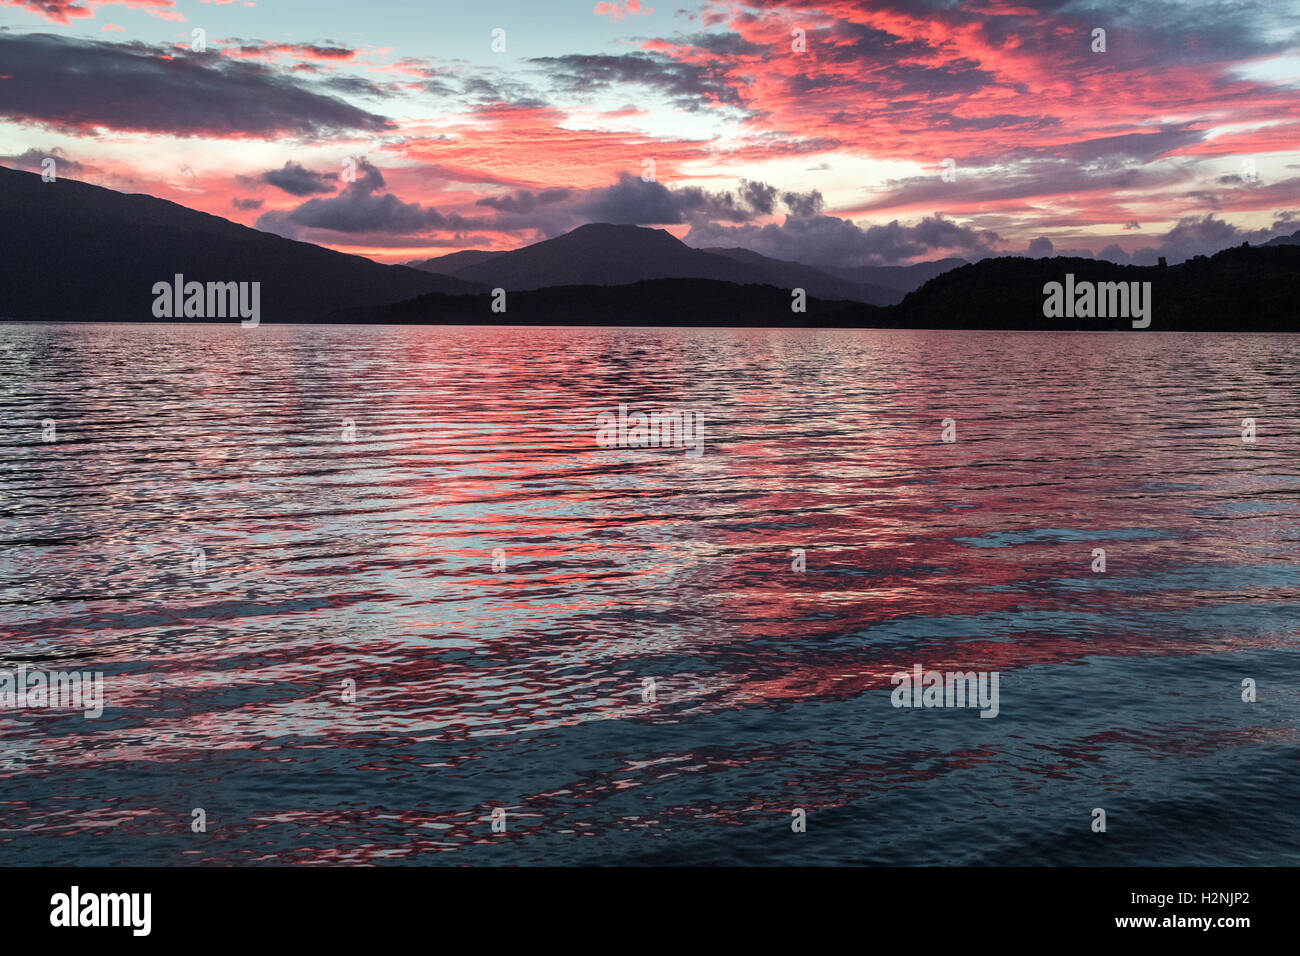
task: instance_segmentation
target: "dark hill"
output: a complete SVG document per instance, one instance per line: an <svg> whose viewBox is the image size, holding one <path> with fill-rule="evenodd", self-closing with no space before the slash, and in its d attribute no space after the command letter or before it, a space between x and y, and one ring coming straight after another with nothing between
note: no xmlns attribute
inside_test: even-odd
<svg viewBox="0 0 1300 956"><path fill-rule="evenodd" d="M882 284L868 283L851 280L821 269L792 261L773 259L747 249L737 248L709 248L701 251L751 266L763 276L766 283L791 289L802 288L810 295L826 298L843 299L878 305L888 305L900 301L904 293L900 289Z"/></svg>
<svg viewBox="0 0 1300 956"><path fill-rule="evenodd" d="M529 290L553 286L622 285L656 279L709 279L740 284L763 284L804 289L809 296L886 304L902 298L894 289L856 283L802 264L771 259L745 250L703 250L690 247L664 230L627 225L596 223L578 227L563 235L499 254L473 250L429 260L421 268L448 269L456 277L507 290Z"/></svg>
<svg viewBox="0 0 1300 956"><path fill-rule="evenodd" d="M1037 259L1009 257L982 260L938 275L897 305L878 307L856 302L810 298L806 314L791 313L789 288L696 280L654 280L619 286L577 286L508 293L508 313L491 313L489 296L429 296L376 309L331 314L329 321L351 322L622 325L791 326L1037 330L1133 330L1131 318L1048 318L1043 313L1045 283L1064 283L1067 272L1078 282L1151 282L1151 331L1192 330L1261 331L1300 331L1294 290L1300 285L1300 245L1230 249L1168 268L1119 265L1102 260L1078 258Z"/></svg>
<svg viewBox="0 0 1300 956"><path fill-rule="evenodd" d="M0 256L4 279L0 292L0 319L39 319L152 320L153 284L183 273L187 281L261 281L261 320L278 321L317 316L341 307L377 305L430 292L472 292L479 288L471 282L379 263L266 233L150 196L122 193L65 178L46 183L36 174L0 167L0 223L6 237Z"/></svg>
<svg viewBox="0 0 1300 956"><path fill-rule="evenodd" d="M1066 273L1073 273L1077 282L1151 282L1152 312L1150 330L1300 331L1300 316L1295 293L1300 284L1300 246L1278 246L1228 248L1210 257L1200 256L1169 268L1120 265L1097 259L1004 257L987 259L939 275L905 298L901 304L888 311L888 325L901 327L1015 329L1133 329L1130 320L1050 318L1043 315L1044 284L1064 281Z"/></svg>
<svg viewBox="0 0 1300 956"><path fill-rule="evenodd" d="M492 295L453 296L433 294L377 308L345 310L330 315L327 321L347 323L675 326L745 327L779 327L854 324L864 316L883 312L880 308L859 303L808 297L805 313L792 313L790 289L759 285L742 285L706 279L655 279L619 286L585 286L551 287L507 293L507 312L491 312Z"/></svg>
<svg viewBox="0 0 1300 956"><path fill-rule="evenodd" d="M900 266L827 267L825 271L842 278L861 283L874 284L899 290L901 295L913 291L935 276L967 264L967 260L959 258L947 258Z"/></svg>
<svg viewBox="0 0 1300 956"><path fill-rule="evenodd" d="M468 249L430 258L408 262L406 266L423 271L445 275L456 275L458 270L487 261L503 253L499 251Z"/></svg>

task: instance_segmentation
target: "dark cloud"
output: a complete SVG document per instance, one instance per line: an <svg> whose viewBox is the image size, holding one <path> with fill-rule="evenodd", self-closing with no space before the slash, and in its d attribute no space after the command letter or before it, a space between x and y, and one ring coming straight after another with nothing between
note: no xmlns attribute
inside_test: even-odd
<svg viewBox="0 0 1300 956"><path fill-rule="evenodd" d="M772 212L776 189L763 183L742 180L739 191L710 192L697 187L670 188L658 182L647 182L634 175L622 173L615 184L607 188L589 191L574 209L585 221L645 225L664 225L713 220L732 222L747 222Z"/></svg>
<svg viewBox="0 0 1300 956"><path fill-rule="evenodd" d="M958 132L987 131L993 129L1008 131L1012 130L1039 131L1058 127L1062 124L1060 118L1040 115L1000 114L977 117L961 117L945 112L934 113L926 125L931 128L944 129Z"/></svg>
<svg viewBox="0 0 1300 956"><path fill-rule="evenodd" d="M319 81L321 87L346 95L378 97L391 94L396 91L396 87L391 85L386 88L380 86L366 79L348 76L332 76Z"/></svg>
<svg viewBox="0 0 1300 956"><path fill-rule="evenodd" d="M825 202L820 191L814 190L807 193L786 192L780 197L792 216L803 217L813 216L821 212Z"/></svg>
<svg viewBox="0 0 1300 956"><path fill-rule="evenodd" d="M685 238L688 243L699 247L739 246L776 258L818 265L845 267L892 264L940 251L959 251L971 259L992 255L999 236L992 231L970 229L939 216L929 217L912 226L904 226L896 220L886 224L861 227L851 221L828 216L790 217L782 224L727 226L712 222L695 223Z"/></svg>
<svg viewBox="0 0 1300 956"><path fill-rule="evenodd" d="M838 20L826 28L808 31L809 46L816 44L818 60L858 66L865 63L888 65L901 60L923 58L932 51L924 41L904 39L883 29L868 25L844 20Z"/></svg>
<svg viewBox="0 0 1300 956"><path fill-rule="evenodd" d="M565 200L572 194L573 190L562 188L551 188L535 193L525 190L521 190L515 194L502 197L487 197L477 200L476 205L489 207L505 212L520 214L528 214L540 207Z"/></svg>
<svg viewBox="0 0 1300 956"><path fill-rule="evenodd" d="M1052 45L1064 71L1086 66L1096 69L1098 56L1090 51L1091 29L1100 26L1108 32L1107 67L1120 70L1148 67L1155 62L1187 64L1243 60L1284 52L1293 46L1294 11L1287 5L1221 0L1170 0L1157 4L1136 4L1117 0L1032 0L1014 5L1032 12L1021 15L1000 10L990 17L987 4L964 3L959 0L884 0L874 5L885 16L892 10L908 18L946 24L976 35L991 46L1030 49ZM874 28L856 24L837 24L836 36L849 37L860 32L862 41L847 48L869 56L890 46L890 38L874 36ZM765 6L798 10L821 7L817 0L765 0ZM1213 36L1207 35L1206 24L1213 24Z"/></svg>
<svg viewBox="0 0 1300 956"><path fill-rule="evenodd" d="M263 173L260 178L264 182L295 196L306 196L316 194L334 192L337 174L318 173L307 169L300 164L293 161L287 161L280 170L273 170Z"/></svg>
<svg viewBox="0 0 1300 956"><path fill-rule="evenodd" d="M1027 251L1028 256L1033 258L1044 257L1049 257L1053 255L1054 245L1048 237L1038 237L1030 242Z"/></svg>
<svg viewBox="0 0 1300 956"><path fill-rule="evenodd" d="M891 62L875 72L859 78L840 72L831 73L816 71L793 75L786 79L786 87L792 94L815 98L832 88L838 96L853 94L869 94L897 99L908 96L927 98L954 95L971 95L988 86L996 85L993 74L980 68L974 60L957 59L940 67Z"/></svg>
<svg viewBox="0 0 1300 956"><path fill-rule="evenodd" d="M551 105L527 85L512 78L502 78L490 79L482 75L474 75L461 80L460 93L463 103L481 109L492 107L508 107L512 109L543 109Z"/></svg>
<svg viewBox="0 0 1300 956"><path fill-rule="evenodd" d="M1247 242L1254 244L1265 242L1294 225L1295 209L1278 213L1272 226L1254 230L1242 229L1209 213L1202 217L1184 217L1162 237L1158 246L1139 249L1132 253L1129 261L1142 265L1154 265L1159 257L1165 257L1169 263L1181 262L1198 255L1211 255L1225 248Z"/></svg>
<svg viewBox="0 0 1300 956"><path fill-rule="evenodd" d="M945 182L938 173L891 181L861 208L871 210L920 205L942 206L949 204L957 193L964 204L989 203L1017 199L1094 191L1111 192L1122 190L1154 192L1162 188L1189 182L1195 178L1194 162L1173 160L1158 163L1109 161L1090 163L1064 158L1043 158L1025 157L982 167L972 167L959 163L956 170L957 183Z"/></svg>
<svg viewBox="0 0 1300 956"><path fill-rule="evenodd" d="M41 173L44 160L52 157L55 161L55 176L67 173L81 174L86 168L81 163L68 158L62 149L56 147L51 150L28 149L24 153L7 156L0 156L0 164L12 167Z"/></svg>
<svg viewBox="0 0 1300 956"><path fill-rule="evenodd" d="M740 197L746 204L756 212L763 215L767 215L772 213L777 192L777 188L760 182L742 180L739 191Z"/></svg>
<svg viewBox="0 0 1300 956"><path fill-rule="evenodd" d="M1242 229L1211 214L1182 218L1161 237L1157 245L1145 247L1129 253L1116 243L1109 244L1098 253L1096 257L1122 264L1154 265L1162 256L1172 265L1199 255L1211 255L1226 248L1240 245L1244 242L1254 245L1264 243L1278 235L1292 233L1300 220L1300 210L1283 210L1274 214L1274 220L1271 226L1255 230ZM1081 254L1062 250L1056 255Z"/></svg>
<svg viewBox="0 0 1300 956"><path fill-rule="evenodd" d="M703 50L716 55L725 56L767 56L772 52L769 46L754 43L745 39L739 34L732 32L704 32L683 37L678 35L671 41L685 47Z"/></svg>
<svg viewBox="0 0 1300 956"><path fill-rule="evenodd" d="M1206 137L1205 131L1191 128L1191 124L1165 125L1151 132L1131 133L1089 139L1046 147L1031 151L1038 155L1049 155L1085 163L1113 160L1124 162L1149 162L1203 141Z"/></svg>
<svg viewBox="0 0 1300 956"><path fill-rule="evenodd" d="M529 62L540 68L558 88L567 93L589 93L622 84L644 85L660 90L681 109L694 111L711 102L740 107L740 96L720 67L679 61L665 56L642 53L616 55L582 55L574 54L557 57L532 58Z"/></svg>
<svg viewBox="0 0 1300 956"><path fill-rule="evenodd" d="M389 125L383 117L357 109L342 100L305 89L294 80L261 65L213 54L194 54L173 48L164 54L142 43L121 43L37 34L14 35L0 33L0 63L13 80L0 83L0 117L76 130L93 127L164 132L181 136L219 136L232 134L320 136L339 131L380 131Z"/></svg>
<svg viewBox="0 0 1300 956"><path fill-rule="evenodd" d="M264 200L257 198L244 198L236 197L231 200L233 208L243 211L251 211L259 208L264 204Z"/></svg>
<svg viewBox="0 0 1300 956"><path fill-rule="evenodd" d="M792 201L811 209L820 208L820 194L783 194L775 187L761 182L742 179L735 190L708 191L697 187L670 187L658 182L648 182L633 174L623 172L612 186L586 190L568 189L548 189L536 193L526 190L479 199L476 205L494 210L493 228L508 232L532 230L542 237L555 236L587 222L644 225L667 225L714 221L733 223L745 223L774 213L778 195L788 203Z"/></svg>
<svg viewBox="0 0 1300 956"><path fill-rule="evenodd" d="M235 55L254 56L284 55L331 61L350 60L358 54L355 49L333 43L312 44L264 43L260 41L230 38L220 41L227 53Z"/></svg>
<svg viewBox="0 0 1300 956"><path fill-rule="evenodd" d="M445 215L433 207L426 207L414 202L408 203L387 192L382 172L364 159L358 159L355 181L348 183L335 197L311 199L287 212L272 209L258 218L257 227L295 238L300 229L322 230L350 234L410 235L432 230L461 230L485 226L484 220L473 220L457 215Z"/></svg>
<svg viewBox="0 0 1300 956"><path fill-rule="evenodd" d="M623 224L677 224L683 222L683 212L680 197L659 182L645 182L640 178L627 173L621 173L618 182L611 187L591 192L578 208L578 212L589 221Z"/></svg>

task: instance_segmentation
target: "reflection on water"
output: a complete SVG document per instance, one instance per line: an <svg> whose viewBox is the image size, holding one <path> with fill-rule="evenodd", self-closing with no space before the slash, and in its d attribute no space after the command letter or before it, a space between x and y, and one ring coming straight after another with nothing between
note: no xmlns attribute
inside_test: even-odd
<svg viewBox="0 0 1300 956"><path fill-rule="evenodd" d="M0 710L0 863L692 863L1055 864L1300 863L1293 813L1297 786L1300 340L1281 336L710 330L0 325L0 667L103 672L107 707L99 720L53 709ZM919 663L927 669L1000 672L1000 713L891 707L890 675ZM704 453L597 445L596 416L625 402L632 410L691 409L706 425ZM792 808L807 811L807 833L791 832ZM1107 833L1090 831L1095 807L1107 810ZM1257 442L1242 442L1243 418L1256 419ZM506 833L492 833L493 809L506 810ZM194 809L205 810L207 833L191 832ZM954 419L957 441L941 441L942 419ZM1241 701L1245 678L1257 682L1257 702Z"/></svg>

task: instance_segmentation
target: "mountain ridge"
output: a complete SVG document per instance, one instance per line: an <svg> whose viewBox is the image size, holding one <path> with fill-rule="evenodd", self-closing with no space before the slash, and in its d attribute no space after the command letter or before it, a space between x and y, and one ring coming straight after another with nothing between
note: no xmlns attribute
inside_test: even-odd
<svg viewBox="0 0 1300 956"><path fill-rule="evenodd" d="M0 249L6 280L0 291L0 318L152 320L153 283L172 281L177 272L194 281L260 281L261 309L268 316L294 319L320 315L335 308L371 306L432 292L467 294L481 290L474 282L389 265L264 232L160 198L136 193L125 193L66 178L45 183L39 174L0 167L0 221L17 235Z"/></svg>
<svg viewBox="0 0 1300 956"><path fill-rule="evenodd" d="M663 278L720 280L740 284L767 284L804 288L807 294L827 298L849 299L879 305L900 301L905 291L881 284L858 282L806 264L774 259L746 249L701 249L687 245L665 230L624 224L588 223L558 236L507 251L466 250L412 263L411 267L516 291L567 285L621 285Z"/></svg>
<svg viewBox="0 0 1300 956"><path fill-rule="evenodd" d="M1127 320L1059 321L1043 315L1044 284L1072 274L1082 282L1151 282L1156 313L1152 329L1300 330L1293 290L1300 275L1300 232L1191 259L1171 267L1126 265L1090 258L1002 256L947 268L952 259L897 268L912 279L934 270L924 284L891 302L863 302L863 286L800 263L775 259L744 249L694 249L663 230L597 223L506 253L466 249L448 256L461 265L456 277L382 263L263 232L156 197L127 194L72 180L44 183L39 175L0 167L0 220L15 236L0 251L7 281L0 289L0 319L38 320L153 321L154 285L180 274L192 282L262 282L262 315L270 322L375 321L493 324L661 324L1043 329L1129 329ZM492 312L493 288L506 289L509 312ZM793 288L806 289L807 312L791 312Z"/></svg>

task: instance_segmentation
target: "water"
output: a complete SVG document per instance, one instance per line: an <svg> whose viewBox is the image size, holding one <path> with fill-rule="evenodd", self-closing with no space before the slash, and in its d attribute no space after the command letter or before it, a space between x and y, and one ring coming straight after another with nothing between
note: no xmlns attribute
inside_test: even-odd
<svg viewBox="0 0 1300 956"><path fill-rule="evenodd" d="M1297 864L1300 431L1300 338L1282 336L627 329L259 327L228 325L0 325L0 667L103 672L104 715L47 709L0 710L0 863L831 864ZM893 708L889 675L919 663L927 669L998 671L1001 711ZM595 416L626 402L632 410L691 409L704 417L704 451L598 447ZM1257 442L1242 442L1242 418L1256 419ZM1106 810L1107 832L1092 833L1094 807ZM793 809L806 812L807 833L792 833ZM1243 703L1243 679L1256 681L1258 700ZM1093 572L1094 548L1106 549L1106 572Z"/></svg>

